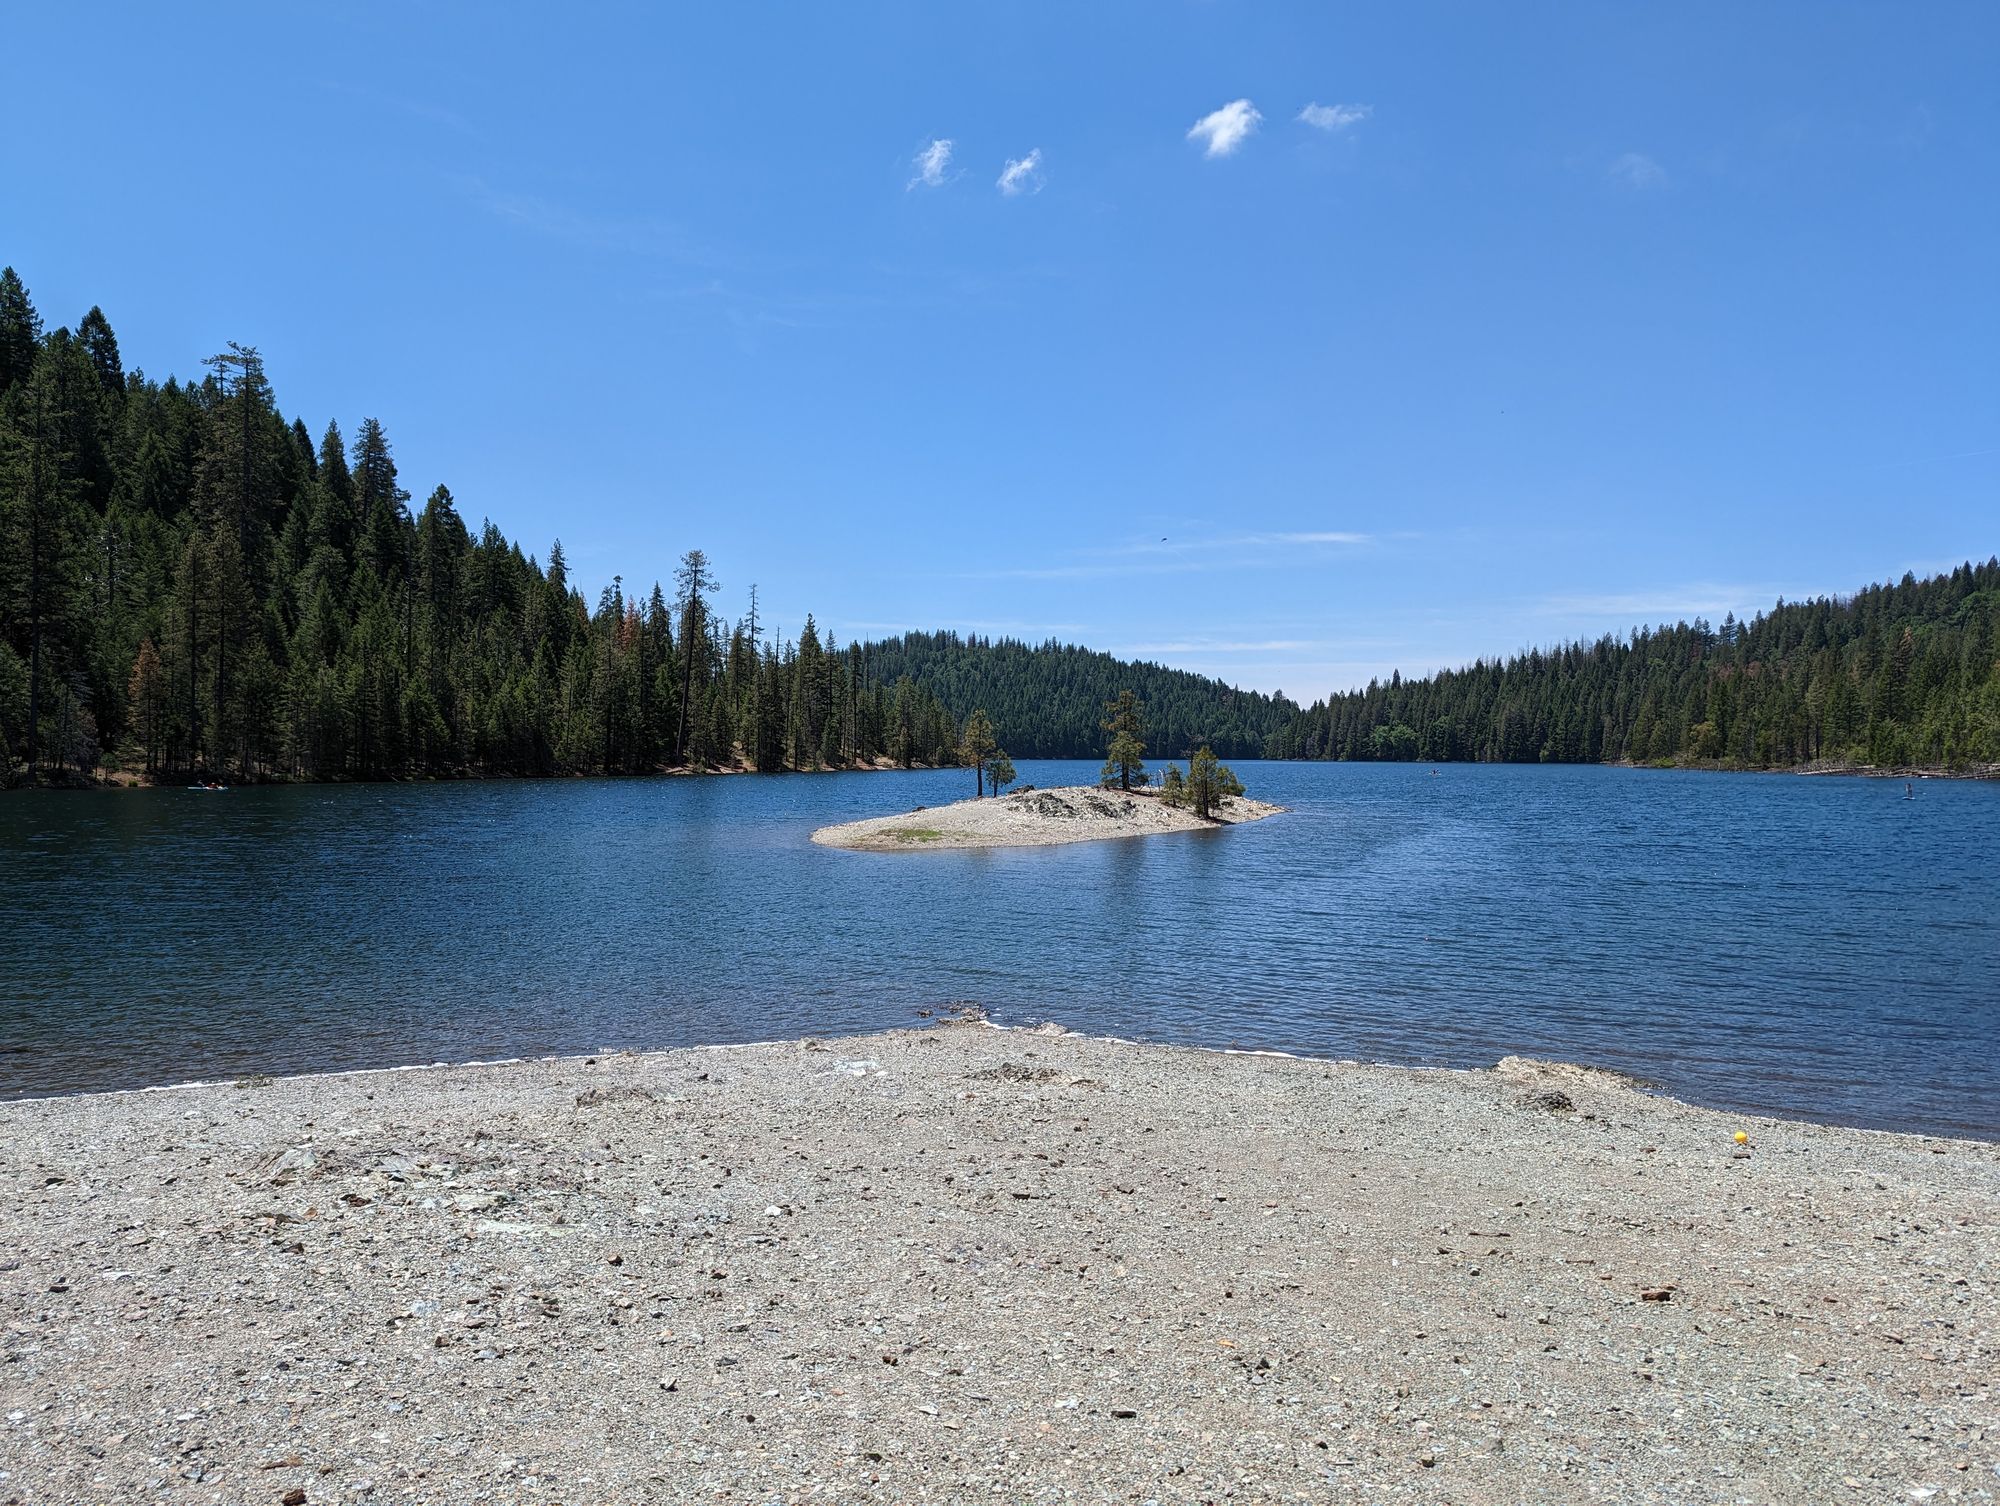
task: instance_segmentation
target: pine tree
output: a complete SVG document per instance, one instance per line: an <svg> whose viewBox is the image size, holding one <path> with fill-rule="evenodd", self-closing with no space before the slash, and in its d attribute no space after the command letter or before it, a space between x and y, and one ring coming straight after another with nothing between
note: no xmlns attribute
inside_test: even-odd
<svg viewBox="0 0 2000 1506"><path fill-rule="evenodd" d="M239 675L255 629L263 563L270 551L269 520L275 509L276 490L271 440L274 409L258 351L231 342L227 350L209 359L221 397L212 409L196 467L193 524L201 536L201 587L205 596L202 611L213 633L206 745L225 771L233 759L239 774L248 773L256 720L247 712L246 693L255 684Z"/></svg>
<svg viewBox="0 0 2000 1506"><path fill-rule="evenodd" d="M1184 792L1185 802L1200 819L1211 819L1217 810L1227 799L1245 794L1244 787L1228 768L1218 763L1212 750L1204 746L1193 755Z"/></svg>
<svg viewBox="0 0 2000 1506"><path fill-rule="evenodd" d="M683 660L680 693L680 706L674 742L674 763L685 763L688 745L689 709L697 672L697 648L706 646L708 639L708 595L718 588L705 553L698 548L685 553L676 575L678 592L676 604L679 617Z"/></svg>
<svg viewBox="0 0 2000 1506"><path fill-rule="evenodd" d="M124 392L124 375L116 337L100 307L94 305L79 323L76 338L90 362L102 390L107 396L122 397Z"/></svg>
<svg viewBox="0 0 2000 1506"><path fill-rule="evenodd" d="M976 708L967 719L960 743L960 762L975 769L976 798L983 798L989 762L998 751L993 725L986 712Z"/></svg>
<svg viewBox="0 0 2000 1506"><path fill-rule="evenodd" d="M41 321L20 278L12 267L0 268L0 394L28 379L33 368L42 333Z"/></svg>
<svg viewBox="0 0 2000 1506"><path fill-rule="evenodd" d="M408 511L409 493L400 486L391 448L380 423L372 417L363 419L353 446L352 487L360 555L385 587L405 581L408 571L412 525Z"/></svg>
<svg viewBox="0 0 2000 1506"><path fill-rule="evenodd" d="M1106 718L1100 726L1110 737L1107 759L1099 777L1106 788L1115 783L1122 790L1129 791L1135 784L1143 786L1147 778L1144 768L1143 708L1133 691L1126 689L1105 706Z"/></svg>

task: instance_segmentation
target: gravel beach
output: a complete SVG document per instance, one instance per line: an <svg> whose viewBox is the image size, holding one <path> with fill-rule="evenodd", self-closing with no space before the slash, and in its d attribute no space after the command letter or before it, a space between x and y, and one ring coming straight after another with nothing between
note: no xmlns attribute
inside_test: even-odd
<svg viewBox="0 0 2000 1506"><path fill-rule="evenodd" d="M1205 820L1145 792L1130 792L1078 786L1017 791L1010 794L820 828L810 838L816 844L862 850L889 851L1047 845L1172 832L1198 831L1259 820L1284 812L1284 807L1239 796L1221 801L1213 818Z"/></svg>
<svg viewBox="0 0 2000 1506"><path fill-rule="evenodd" d="M1483 1073L1415 1070L1197 1051L959 1024L864 1038L263 1081L0 1105L1 1502L540 1502L1866 1501L1991 1500L2000 1492L2000 1146L1726 1116L1651 1096L1610 1075L1512 1060Z"/></svg>

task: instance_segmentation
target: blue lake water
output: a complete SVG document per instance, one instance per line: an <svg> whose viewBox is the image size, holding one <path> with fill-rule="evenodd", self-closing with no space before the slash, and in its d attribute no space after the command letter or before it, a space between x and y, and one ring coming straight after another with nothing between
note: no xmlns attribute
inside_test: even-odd
<svg viewBox="0 0 2000 1506"><path fill-rule="evenodd" d="M1005 1023L1051 1018L1087 1032L1410 1063L1484 1065L1515 1052L1616 1066L1699 1102L1868 1125L2000 1137L2000 785L1872 781L1552 767L1238 764L1251 790L1294 811L1241 829L1036 849L865 854L812 847L814 826L964 797L972 780L960 772L5 795L0 798L0 1095L20 1096L233 1075L850 1032L915 1023L917 1010L974 999ZM1045 786L1093 779L1095 764L1023 763L1022 779Z"/></svg>

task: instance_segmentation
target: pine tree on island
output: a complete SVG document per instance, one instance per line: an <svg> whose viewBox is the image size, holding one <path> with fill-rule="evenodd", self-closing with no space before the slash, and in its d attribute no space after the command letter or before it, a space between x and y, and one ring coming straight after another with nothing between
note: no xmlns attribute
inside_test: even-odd
<svg viewBox="0 0 2000 1506"><path fill-rule="evenodd" d="M1204 745L1191 759L1187 788L1188 803L1197 817L1209 819L1226 799L1245 794L1244 788L1232 771L1218 762L1212 750Z"/></svg>
<svg viewBox="0 0 2000 1506"><path fill-rule="evenodd" d="M1143 708L1133 691L1127 689L1120 692L1116 700L1106 704L1106 720L1100 725L1110 736L1107 758L1100 775L1100 782L1106 789L1114 786L1128 792L1136 786L1145 786L1148 777L1144 767Z"/></svg>
<svg viewBox="0 0 2000 1506"><path fill-rule="evenodd" d="M960 756L962 763L975 768L976 798L981 798L986 794L985 782L990 763L999 752L991 720L983 709L974 709L968 717L961 737Z"/></svg>

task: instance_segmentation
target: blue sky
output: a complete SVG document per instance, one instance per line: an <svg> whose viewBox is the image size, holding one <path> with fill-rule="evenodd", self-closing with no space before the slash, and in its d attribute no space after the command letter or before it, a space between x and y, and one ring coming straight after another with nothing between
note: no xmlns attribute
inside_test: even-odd
<svg viewBox="0 0 2000 1506"><path fill-rule="evenodd" d="M602 7L334 4L19 8L0 141L0 245L53 325L102 303L131 365L185 374L229 338L261 346L282 405L314 427L379 415L418 503L437 482L541 555L558 535L585 587L666 577L683 548L708 549L737 611L751 582L789 632L808 610L843 639L930 625L1078 640L1301 696L1577 635L1854 587L2000 549L2000 5L1980 4L1200 4Z"/></svg>

